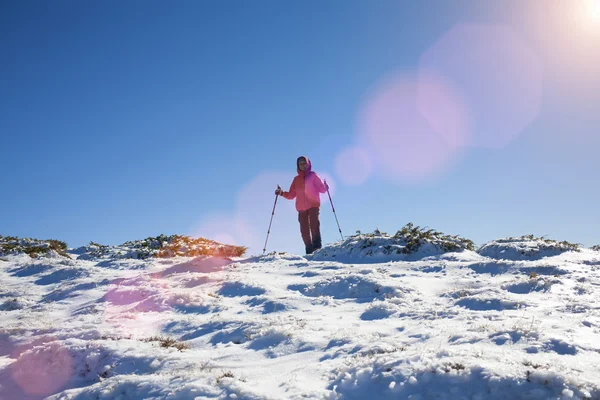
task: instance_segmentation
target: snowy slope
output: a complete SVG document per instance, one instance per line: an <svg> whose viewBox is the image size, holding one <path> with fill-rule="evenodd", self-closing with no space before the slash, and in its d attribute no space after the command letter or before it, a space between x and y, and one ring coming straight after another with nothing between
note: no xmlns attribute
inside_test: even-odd
<svg viewBox="0 0 600 400"><path fill-rule="evenodd" d="M600 398L600 252L587 249L528 259L494 258L465 249L459 252L433 251L432 246L423 246L407 260L397 259L402 252L389 251L395 244L376 237L367 256L361 236L355 242L339 243L307 257L281 253L245 258L188 257L128 259L105 250L95 258L80 249L69 259L50 251L48 256L33 259L24 253L0 257L0 399L192 399L197 398L278 399L313 398L334 399L518 399Z"/></svg>

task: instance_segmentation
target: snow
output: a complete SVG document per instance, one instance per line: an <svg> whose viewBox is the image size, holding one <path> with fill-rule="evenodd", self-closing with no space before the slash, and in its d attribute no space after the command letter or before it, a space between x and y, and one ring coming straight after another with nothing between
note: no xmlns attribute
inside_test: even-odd
<svg viewBox="0 0 600 400"><path fill-rule="evenodd" d="M516 238L505 238L489 242L482 246L478 251L479 254L489 257L497 259L526 260L539 259L562 254L569 251L579 246L566 242L559 242L542 238L534 238L532 235Z"/></svg>
<svg viewBox="0 0 600 400"><path fill-rule="evenodd" d="M127 259L123 247L69 251L72 260L51 252L35 259L23 253L0 257L0 399L288 399L310 398L331 399L600 399L600 252L589 249L555 251L536 239L498 240L474 251L447 252L429 243L410 254L388 250L403 244L382 235L375 237L356 237L328 246L311 256L278 253L244 258L186 257ZM172 339L171 347L162 347L166 339Z"/></svg>

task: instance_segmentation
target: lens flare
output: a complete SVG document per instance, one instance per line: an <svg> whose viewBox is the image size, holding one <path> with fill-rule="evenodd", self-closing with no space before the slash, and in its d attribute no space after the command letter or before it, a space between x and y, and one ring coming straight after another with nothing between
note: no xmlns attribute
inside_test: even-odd
<svg viewBox="0 0 600 400"><path fill-rule="evenodd" d="M469 126L470 123L468 110L461 96L459 96L459 90L450 82L434 72L424 69L419 70L417 101L418 110L427 120L439 137L442 138L452 151L466 144L470 135Z"/></svg>
<svg viewBox="0 0 600 400"><path fill-rule="evenodd" d="M452 92L452 88L444 86L442 79L428 73L418 76L406 74L397 74L381 82L367 99L359 117L358 128L358 138L362 148L369 152L369 159L373 160L374 167L386 177L399 182L423 180L439 174L453 159L458 149L457 143L462 143L465 135L466 117L458 99Z"/></svg>
<svg viewBox="0 0 600 400"><path fill-rule="evenodd" d="M287 192L293 179L297 172L293 167L296 159L292 159L289 172L262 172L237 192L236 208L229 214L220 213L202 218L192 230L194 235L215 240L216 237L227 238L234 243L229 243L248 247L247 255L258 255L262 254L275 199L275 191L278 184ZM278 196L275 212L267 245L267 251L282 251L297 252L299 239L297 216L293 202Z"/></svg>
<svg viewBox="0 0 600 400"><path fill-rule="evenodd" d="M172 300L169 294L169 289L166 283L159 279L155 279L151 273L137 278L121 280L117 282L117 287L106 292L103 298L105 306L104 313L104 317L107 324L111 325L113 329L126 336L136 335L149 335L155 332L157 328L154 324L149 324L147 316L144 321L138 320L138 314L152 312L162 312L170 309Z"/></svg>
<svg viewBox="0 0 600 400"><path fill-rule="evenodd" d="M235 245L239 245L239 244L233 235L226 233L216 233L213 239L212 237L212 240L214 240L220 243L225 244Z"/></svg>
<svg viewBox="0 0 600 400"><path fill-rule="evenodd" d="M249 242L255 244L256 240L255 233L245 220L235 215L226 215L220 212L218 215L208 216L201 220L193 230L193 236L206 238L224 244L241 246L245 246L249 247Z"/></svg>
<svg viewBox="0 0 600 400"><path fill-rule="evenodd" d="M319 172L318 174L322 181L327 183L329 187L329 193L334 196L337 190L337 182L335 178L329 173L325 171L323 172ZM323 193L325 194L321 194L321 203L324 203L324 201L327 197L327 192Z"/></svg>
<svg viewBox="0 0 600 400"><path fill-rule="evenodd" d="M293 162L290 169L286 172L265 172L261 173L239 191L237 197L236 215L238 220L242 221L248 229L248 236L244 238L246 243L261 254L263 249L275 199L274 191L278 183L285 191L289 190L292 181L297 172L293 167ZM295 200L288 200L279 196L268 241L267 250L296 252L300 239L297 218L297 213L294 206ZM315 171L320 172L317 165Z"/></svg>
<svg viewBox="0 0 600 400"><path fill-rule="evenodd" d="M372 173L373 169L373 165L368 152L357 146L349 147L340 151L335 158L334 168L336 174L344 184L351 185L360 185L366 182Z"/></svg>
<svg viewBox="0 0 600 400"><path fill-rule="evenodd" d="M64 347L54 338L48 337L43 337L23 346L18 347L13 353L11 357L18 359L10 367L13 381L28 395L34 395L44 397L55 393L65 386L73 374L73 358L68 350Z"/></svg>
<svg viewBox="0 0 600 400"><path fill-rule="evenodd" d="M585 4L586 12L587 16L593 21L597 23L600 23L600 0L588 0L583 4Z"/></svg>
<svg viewBox="0 0 600 400"><path fill-rule="evenodd" d="M524 42L509 27L478 25L457 25L444 35L422 55L420 62L420 73L429 74L433 72L450 82L455 91L459 93L463 105L469 111L470 131L469 144L491 148L503 148L513 140L539 115L542 95L542 72L539 60ZM436 113L425 109L425 113L438 129L444 124L439 121L435 121ZM435 107L438 112L444 107ZM451 119L445 118L455 125Z"/></svg>
<svg viewBox="0 0 600 400"><path fill-rule="evenodd" d="M222 214L205 217L193 230L193 237L201 237L216 241L224 244L239 245L243 245L241 230L243 231L239 221L236 220L235 217Z"/></svg>
<svg viewBox="0 0 600 400"><path fill-rule="evenodd" d="M574 15L574 19L579 27L578 31L581 36L586 36L598 45L598 38L600 38L600 0L584 0L580 2L573 2L572 7L576 4L582 4L576 12L577 15ZM580 40L585 42L585 38L580 37ZM593 53L597 54L597 50ZM589 58L590 54L587 55Z"/></svg>

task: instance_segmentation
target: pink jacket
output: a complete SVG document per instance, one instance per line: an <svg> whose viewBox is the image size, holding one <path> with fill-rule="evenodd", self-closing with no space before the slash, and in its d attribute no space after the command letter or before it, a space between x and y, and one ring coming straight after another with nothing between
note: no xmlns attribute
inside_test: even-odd
<svg viewBox="0 0 600 400"><path fill-rule="evenodd" d="M289 190L289 191L282 193L282 196L290 200L296 198L296 207L297 211L305 211L314 207L320 207L320 193L324 193L327 191L324 184L321 179L316 173L312 171L312 166L308 157L304 157L307 163L306 170L302 171L297 167L298 175L294 178Z"/></svg>

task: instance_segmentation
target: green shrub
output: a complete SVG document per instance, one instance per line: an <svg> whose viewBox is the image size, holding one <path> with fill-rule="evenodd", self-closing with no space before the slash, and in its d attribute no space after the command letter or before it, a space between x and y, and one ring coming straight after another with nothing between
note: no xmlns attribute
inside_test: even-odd
<svg viewBox="0 0 600 400"><path fill-rule="evenodd" d="M511 237L503 239L499 239L494 242L499 243L507 243L523 241L537 241L541 242L542 249L556 249L556 248L567 251L580 251L581 244L568 242L569 241L560 241L548 239L544 236L536 237L532 234L528 234L520 237Z"/></svg>
<svg viewBox="0 0 600 400"><path fill-rule="evenodd" d="M133 241L128 241L117 247L123 252L123 257L127 258L146 259L154 257L165 258L180 256L187 257L210 256L223 257L240 257L244 255L248 247L222 244L205 238L194 238L182 235L173 235L169 236L162 234L155 237L149 237L141 240Z"/></svg>
<svg viewBox="0 0 600 400"><path fill-rule="evenodd" d="M377 229L372 233L362 233L356 230L356 234L350 237L356 244L362 250L375 246L383 240L388 243L382 244L383 252L388 255L394 252L400 254L412 254L418 251L424 243L430 243L436 246L445 252L460 251L464 249L474 251L474 244L471 240L460 237L457 235L446 235L433 229L422 228L411 223L407 223L403 228L399 230L392 236ZM370 254L368 249L367 254Z"/></svg>
<svg viewBox="0 0 600 400"><path fill-rule="evenodd" d="M30 238L21 238L13 236L4 236L0 235L0 255L17 254L27 254L33 258L46 254L51 250L55 251L60 255L64 257L71 258L66 252L68 246L65 242L53 239L46 240L42 240Z"/></svg>
<svg viewBox="0 0 600 400"><path fill-rule="evenodd" d="M460 237L457 235L446 235L433 229L422 228L419 226L415 226L409 222L401 230L397 231L393 237L396 239L402 239L406 241L406 247L401 251L405 254L411 254L416 252L426 242L432 243L438 246L446 252L457 251L464 249L474 251L474 244L471 240Z"/></svg>

